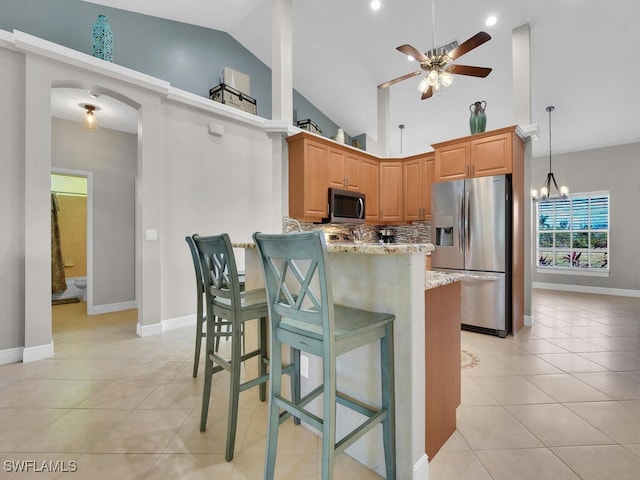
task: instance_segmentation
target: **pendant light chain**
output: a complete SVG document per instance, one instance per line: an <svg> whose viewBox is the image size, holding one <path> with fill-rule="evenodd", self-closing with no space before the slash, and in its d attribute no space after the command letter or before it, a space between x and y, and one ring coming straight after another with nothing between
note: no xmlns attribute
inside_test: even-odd
<svg viewBox="0 0 640 480"><path fill-rule="evenodd" d="M552 170L551 162L552 160L552 147L551 116L551 112L556 108L553 106L548 106L546 110L548 111L549 117L549 171L551 174Z"/></svg>

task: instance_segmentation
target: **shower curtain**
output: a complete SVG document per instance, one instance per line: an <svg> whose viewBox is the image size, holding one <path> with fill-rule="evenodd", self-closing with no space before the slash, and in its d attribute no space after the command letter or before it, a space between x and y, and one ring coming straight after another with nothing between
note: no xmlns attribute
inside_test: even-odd
<svg viewBox="0 0 640 480"><path fill-rule="evenodd" d="M58 219L58 214L59 208L57 198L55 193L51 193L51 241L52 259L51 264L52 286L52 294L61 293L67 289L64 268L64 263L61 250L60 241L60 231Z"/></svg>

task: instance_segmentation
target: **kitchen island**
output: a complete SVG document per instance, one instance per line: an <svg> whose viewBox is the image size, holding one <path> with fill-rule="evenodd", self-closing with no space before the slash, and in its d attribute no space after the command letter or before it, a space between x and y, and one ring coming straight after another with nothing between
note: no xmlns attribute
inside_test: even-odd
<svg viewBox="0 0 640 480"><path fill-rule="evenodd" d="M426 271L426 257L433 249L432 244L328 244L334 302L368 310L393 313L397 317L394 325L395 357L397 478L403 480L428 478L428 460L425 440L426 430L427 361L431 352L427 352L427 327L438 310L437 305L430 305L431 297L426 292L438 292L445 285L453 285L456 280L455 274L440 274ZM379 347L368 345L338 358L338 390L366 403L380 404L380 387ZM384 460L381 429L377 428L346 450L348 454L384 476ZM263 284L262 273L257 252L247 244L234 244L234 247L245 247L246 284L249 289ZM309 357L309 376L301 379L303 395L321 382L321 361L314 357ZM361 419L350 418L339 405L337 412L337 434L339 439ZM458 345L454 353L459 376L460 359L459 327L457 323ZM440 309L459 311L459 301L454 305L441 305ZM430 350L441 350L440 342L435 338ZM320 401L314 407L320 411Z"/></svg>

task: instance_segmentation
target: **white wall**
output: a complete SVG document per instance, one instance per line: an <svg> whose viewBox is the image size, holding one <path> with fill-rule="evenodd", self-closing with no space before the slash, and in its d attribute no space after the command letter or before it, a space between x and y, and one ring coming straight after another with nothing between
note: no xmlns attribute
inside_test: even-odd
<svg viewBox="0 0 640 480"><path fill-rule="evenodd" d="M199 112L175 102L165 102L163 106L164 136L164 166L165 170L163 204L162 264L167 270L162 276L163 319L177 318L194 313L195 283L192 260L184 236L195 234L207 235L227 232L233 241L250 241L255 230L270 231L281 228L278 199L280 192L273 192L271 142L263 130L235 122L224 122L223 136L212 136L208 130L208 124L213 121L218 124L223 124L204 112ZM243 257L238 258L239 268L243 266Z"/></svg>
<svg viewBox="0 0 640 480"><path fill-rule="evenodd" d="M50 294L50 269L50 211L49 188L52 152L50 102L51 86L75 86L112 94L140 111L137 147L136 250L137 271L138 333L142 335L161 332L161 321L195 314L193 268L184 237L195 232L206 233L228 232L236 240L248 240L255 230L280 231L282 215L282 157L273 153L282 151L282 128L257 117L237 113L228 107L171 88L167 83L19 33L10 34L0 31L0 98L5 108L0 120L0 148L4 167L0 182L2 203L0 209L7 233L0 236L3 258L2 275L11 286L0 291L0 362L8 357L2 353L25 346L23 359L33 360L53 355ZM224 132L220 138L208 134L208 123L222 124ZM158 240L145 240L145 230L157 230Z"/></svg>
<svg viewBox="0 0 640 480"><path fill-rule="evenodd" d="M3 113L0 117L0 163L1 167L0 184L0 277L0 351L24 345L24 225L24 91L24 75L25 61L24 56L0 48L0 103L3 107Z"/></svg>
<svg viewBox="0 0 640 480"><path fill-rule="evenodd" d="M584 275L568 275L537 273L534 268L532 276L533 282L563 284L640 291L640 257L638 243L640 236L640 224L636 210L640 204L640 142L606 148L552 156L552 169L557 180L569 186L572 193L609 190L610 194L610 224L609 255L610 277L591 277ZM535 158L533 162L533 186L538 189L546 177L549 165L548 156ZM534 257L536 241L535 237L532 242ZM537 233L534 227L533 236Z"/></svg>

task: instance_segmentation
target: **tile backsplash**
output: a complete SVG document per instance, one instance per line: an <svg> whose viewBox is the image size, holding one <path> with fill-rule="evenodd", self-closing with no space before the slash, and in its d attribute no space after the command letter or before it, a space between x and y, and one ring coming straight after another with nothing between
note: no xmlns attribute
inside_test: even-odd
<svg viewBox="0 0 640 480"><path fill-rule="evenodd" d="M368 242L375 242L379 240L378 230L387 226L383 225L373 225L365 224L361 225L347 224L319 224L300 222L300 226L303 231L322 230L327 233L351 234L356 229L361 228L363 235L363 241ZM396 229L395 243L431 243L431 221L423 221L405 225L394 225L389 227ZM284 216L283 221L283 232L287 233L298 231L297 221Z"/></svg>

